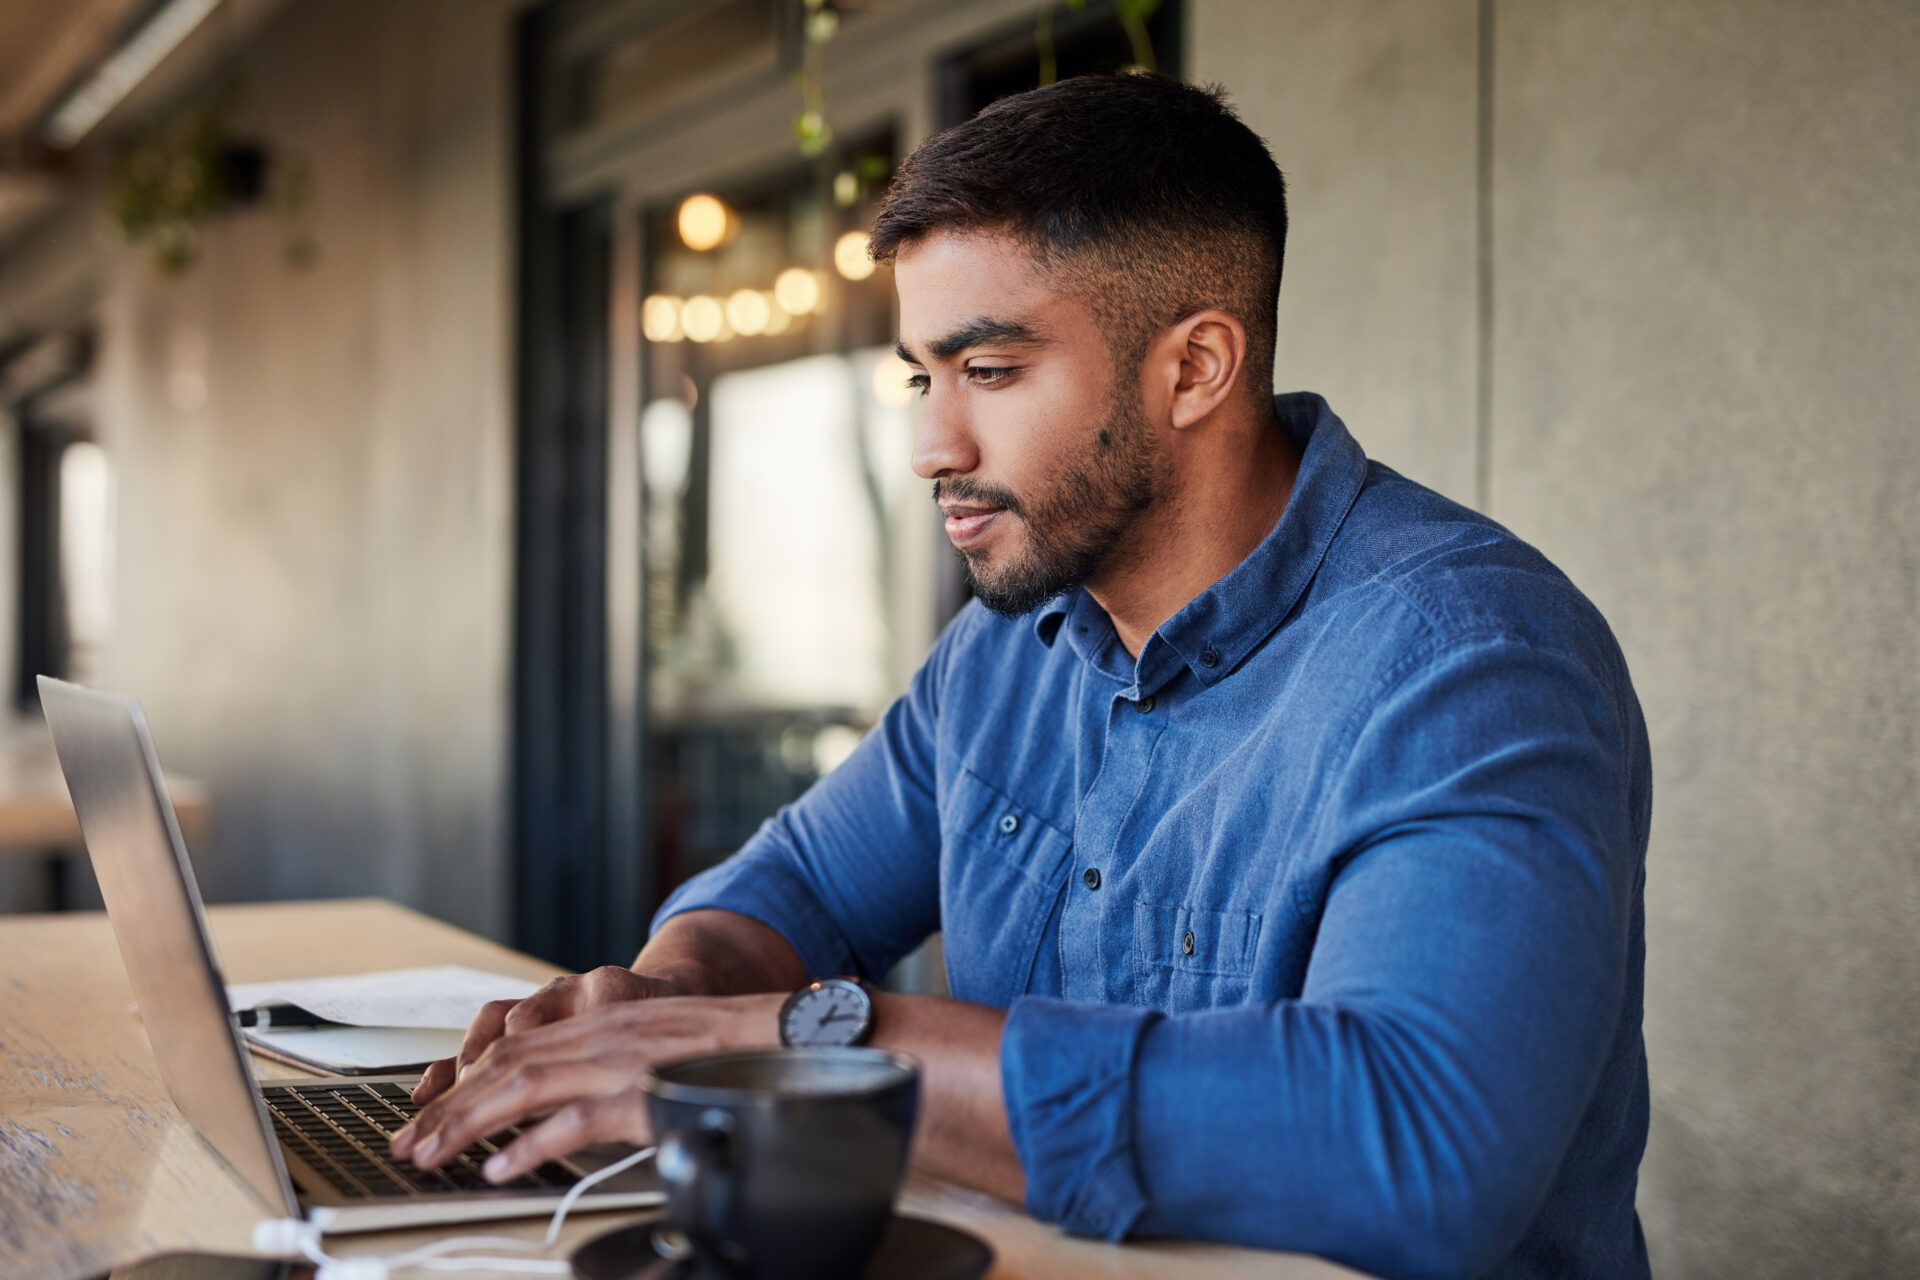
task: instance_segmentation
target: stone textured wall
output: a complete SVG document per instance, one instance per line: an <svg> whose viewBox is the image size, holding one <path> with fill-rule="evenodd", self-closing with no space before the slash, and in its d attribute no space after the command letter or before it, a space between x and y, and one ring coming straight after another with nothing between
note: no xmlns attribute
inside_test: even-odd
<svg viewBox="0 0 1920 1280"><path fill-rule="evenodd" d="M490 0L332 0L293 7L241 57L239 125L312 162L319 262L303 273L284 264L285 228L272 217L250 214L215 231L197 268L179 281L160 282L130 253L113 258L103 280L98 426L120 475L118 606L105 680L143 698L163 761L214 786L219 830L194 858L210 899L383 894L490 933L505 928L511 495L510 6Z"/></svg>
<svg viewBox="0 0 1920 1280"><path fill-rule="evenodd" d="M1373 454L1459 498L1475 499L1483 466L1492 514L1544 549L1596 600L1621 637L1649 718L1656 770L1646 1022L1655 1117L1639 1202L1660 1276L1888 1276L1920 1273L1920 487L1920 9L1896 1L1560 0L1334 5L1283 0L1199 0L1193 19L1195 75L1224 80L1294 179L1296 226L1282 301L1280 382L1325 391ZM1491 11L1491 149L1476 163L1481 13ZM1490 396L1476 396L1480 270L1489 271ZM1490 179L1491 255L1476 254L1477 178ZM1477 453L1474 419L1485 408L1490 451Z"/></svg>

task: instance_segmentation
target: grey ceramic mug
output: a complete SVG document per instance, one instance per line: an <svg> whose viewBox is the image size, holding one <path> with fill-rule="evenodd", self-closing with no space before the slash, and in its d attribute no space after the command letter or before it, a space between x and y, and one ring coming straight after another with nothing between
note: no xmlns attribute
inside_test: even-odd
<svg viewBox="0 0 1920 1280"><path fill-rule="evenodd" d="M707 1272L756 1280L843 1280L857 1275L884 1233L905 1167L917 1108L918 1066L906 1056L867 1048L798 1048L715 1055L659 1065L642 1078L658 1152L655 1165L667 1195L666 1223L655 1239L666 1256L693 1256Z"/></svg>

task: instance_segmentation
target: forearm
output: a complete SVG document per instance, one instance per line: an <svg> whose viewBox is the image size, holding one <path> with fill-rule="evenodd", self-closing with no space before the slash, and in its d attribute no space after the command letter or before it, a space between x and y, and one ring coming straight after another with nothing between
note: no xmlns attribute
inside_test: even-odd
<svg viewBox="0 0 1920 1280"><path fill-rule="evenodd" d="M809 976L800 957L779 933L763 923L731 911L710 908L684 912L665 921L632 964L634 972L666 982L684 995L717 996L793 990L806 983Z"/></svg>
<svg viewBox="0 0 1920 1280"><path fill-rule="evenodd" d="M876 995L874 1046L913 1056L923 1070L915 1164L928 1172L1018 1202L1024 1194L1024 1180L1008 1128L999 1072L999 1050L1004 1011L947 999L881 992ZM688 996L725 996L796 990L810 979L801 959L778 932L749 917L718 909L687 911L666 921L632 964L635 972L667 982ZM753 1025L743 1029L747 1039L773 1033L771 1022L761 1028L762 1012L756 1005L748 1013Z"/></svg>
<svg viewBox="0 0 1920 1280"><path fill-rule="evenodd" d="M983 1190L1017 1204L1024 1200L1024 1177L1010 1134L1000 1075L1000 1044L1005 1011L938 997L881 993L876 996L874 1046L907 1054L920 1064L922 1075L919 1118L914 1148L914 1167L941 1178Z"/></svg>

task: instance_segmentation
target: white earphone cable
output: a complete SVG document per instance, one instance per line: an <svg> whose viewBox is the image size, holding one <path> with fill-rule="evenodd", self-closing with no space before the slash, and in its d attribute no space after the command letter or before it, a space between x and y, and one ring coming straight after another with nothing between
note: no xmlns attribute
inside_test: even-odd
<svg viewBox="0 0 1920 1280"><path fill-rule="evenodd" d="M450 1237L391 1257L332 1258L321 1248L322 1232L314 1224L298 1219L266 1219L256 1223L251 1236L255 1251L270 1256L302 1255L316 1265L316 1280L386 1280L392 1272L408 1268L427 1270L491 1270L570 1274L570 1265L562 1260L455 1254L460 1249L515 1249L546 1253L556 1244L568 1214L583 1193L599 1183L628 1169L654 1154L654 1147L645 1147L586 1176L573 1185L559 1203L540 1242L493 1236Z"/></svg>

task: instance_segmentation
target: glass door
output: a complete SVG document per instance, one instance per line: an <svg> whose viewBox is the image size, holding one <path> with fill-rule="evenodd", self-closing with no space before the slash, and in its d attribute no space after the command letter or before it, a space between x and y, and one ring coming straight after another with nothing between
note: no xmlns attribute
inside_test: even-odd
<svg viewBox="0 0 1920 1280"><path fill-rule="evenodd" d="M656 899L741 846L763 820L843 759L903 685L930 641L930 506L909 468L915 413L904 366L892 352L892 291L865 255L865 229L894 162L894 138L886 131L756 181L690 192L660 202L644 212L644 403L640 423L644 483L649 787Z"/></svg>

